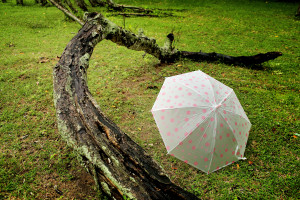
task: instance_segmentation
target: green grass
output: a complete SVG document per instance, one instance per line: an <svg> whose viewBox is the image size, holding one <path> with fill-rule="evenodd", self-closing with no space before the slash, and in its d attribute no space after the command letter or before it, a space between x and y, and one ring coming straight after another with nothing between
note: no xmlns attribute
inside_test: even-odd
<svg viewBox="0 0 300 200"><path fill-rule="evenodd" d="M176 37L176 46L179 50L215 52L231 55L250 55L272 51L281 51L283 56L263 64L264 70L249 69L221 64L199 63L184 61L170 65L160 65L158 60L148 55L143 58L143 52L135 52L106 41L101 42L95 49L89 68L88 81L91 91L104 112L161 164L173 181L203 199L297 199L299 195L299 138L294 135L299 132L299 69L300 57L299 45L300 21L293 17L298 5L291 3L240 0L208 1L192 1L167 0L137 1L121 0L117 3L155 8L176 9L187 9L183 11L172 11L175 17L155 18L126 18L125 27L135 32L142 27L146 36L157 38L158 44L163 44L166 35L173 30ZM93 188L92 179L87 177L77 162L76 157L61 139L57 130L52 97L52 69L67 44L81 27L75 23L65 21L62 13L54 7L43 8L35 5L30 1L25 1L26 7L16 6L14 1L5 4L0 3L0 193L0 199L53 199L61 197L54 190L55 184L63 192L62 199L94 199L96 194ZM201 172L178 160L167 155L161 139L150 111L165 77L200 69L234 89L253 126L251 130L245 154L247 159L208 175ZM109 19L123 27L123 18L110 16ZM84 186L86 181L90 187Z"/></svg>

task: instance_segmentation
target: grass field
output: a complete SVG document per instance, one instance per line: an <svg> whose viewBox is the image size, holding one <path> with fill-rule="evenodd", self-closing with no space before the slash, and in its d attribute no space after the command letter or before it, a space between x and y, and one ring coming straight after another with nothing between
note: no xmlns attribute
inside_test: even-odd
<svg viewBox="0 0 300 200"><path fill-rule="evenodd" d="M300 195L299 126L300 82L299 72L300 62L300 20L294 17L297 7L296 3L285 3L273 1L227 0L220 1L204 0L200 1L190 0L139 1L119 0L118 3L153 8L180 9L173 11L174 17L148 18L125 18L125 27L136 33L142 27L146 36L156 38L159 44L163 45L165 36L173 30L176 38L176 49L191 51L215 52L231 55L250 55L272 51L281 51L283 56L263 64L265 70L257 70L215 63L199 63L184 61L168 65L160 65L158 60L149 55L143 56L144 52L136 52L116 45L108 41L104 41L98 44L91 59L88 75L89 88L104 112L151 155L159 162L173 181L203 199L297 199ZM16 6L14 0L7 3L0 3L0 195L0 199L95 199L97 195L93 181L78 163L76 157L60 136L57 130L52 93L52 69L67 44L80 28L78 24L66 21L63 14L54 7L41 7L25 0L25 6ZM245 155L247 160L238 162L211 174L207 175L176 159L166 155L166 151L150 111L165 77L192 71L201 70L234 89L252 124ZM113 21L123 27L124 23L123 17L114 16L104 13Z"/></svg>

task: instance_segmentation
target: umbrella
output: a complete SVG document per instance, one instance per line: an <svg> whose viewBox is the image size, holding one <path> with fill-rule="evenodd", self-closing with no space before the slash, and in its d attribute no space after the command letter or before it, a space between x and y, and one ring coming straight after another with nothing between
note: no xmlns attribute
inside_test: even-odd
<svg viewBox="0 0 300 200"><path fill-rule="evenodd" d="M245 159L244 154L251 124L235 94L232 89L199 70L179 75L166 78L151 111L155 120L164 143L169 154L207 173L213 172L234 162L240 159Z"/></svg>

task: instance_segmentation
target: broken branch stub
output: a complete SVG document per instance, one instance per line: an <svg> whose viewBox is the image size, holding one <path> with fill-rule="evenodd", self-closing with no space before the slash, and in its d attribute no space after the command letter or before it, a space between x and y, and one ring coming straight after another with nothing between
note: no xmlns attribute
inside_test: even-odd
<svg viewBox="0 0 300 200"><path fill-rule="evenodd" d="M87 21L74 38L67 45L59 61L53 70L54 102L56 109L57 122L59 131L64 140L73 148L86 168L94 178L99 189L110 199L171 199L198 199L197 197L172 183L158 164L138 145L133 141L112 122L105 116L89 91L86 80L89 61L95 46L104 39L108 39L134 50L142 50L161 58L162 51L169 51L158 46L155 41L144 37L139 37L129 32L124 30L110 22L101 15L96 13L93 13L87 16ZM152 47L151 51L148 47Z"/></svg>

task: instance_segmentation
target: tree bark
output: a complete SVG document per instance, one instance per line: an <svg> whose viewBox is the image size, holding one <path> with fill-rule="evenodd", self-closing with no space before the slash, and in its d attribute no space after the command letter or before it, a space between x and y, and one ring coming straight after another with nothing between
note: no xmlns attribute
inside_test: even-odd
<svg viewBox="0 0 300 200"><path fill-rule="evenodd" d="M131 33L123 31L99 14L93 13L87 16L87 21L74 38L69 42L53 72L54 98L58 127L60 134L77 153L88 171L92 174L99 188L109 199L158 199L160 200L199 199L192 194L185 191L171 182L159 165L149 156L145 152L142 148L133 141L112 122L105 116L93 98L87 86L87 71L89 64L89 60L97 43L106 38L123 45L130 43L126 35ZM139 47L132 44L131 49L140 49Z"/></svg>
<svg viewBox="0 0 300 200"><path fill-rule="evenodd" d="M2 3L7 3L7 0L2 0Z"/></svg>

